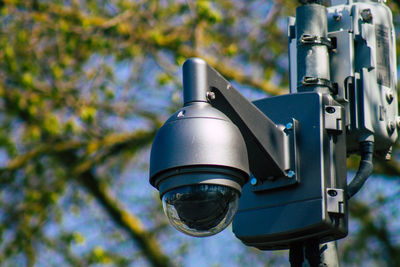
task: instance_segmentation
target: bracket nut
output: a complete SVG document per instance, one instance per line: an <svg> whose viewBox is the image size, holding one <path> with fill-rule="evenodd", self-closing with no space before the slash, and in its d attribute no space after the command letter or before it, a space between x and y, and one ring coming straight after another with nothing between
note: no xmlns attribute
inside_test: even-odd
<svg viewBox="0 0 400 267"><path fill-rule="evenodd" d="M386 99L389 104L392 103L393 99L394 101L394 95L392 90L388 90L390 91L387 91L386 95Z"/></svg>
<svg viewBox="0 0 400 267"><path fill-rule="evenodd" d="M363 21L367 22L371 22L373 17L372 14L371 9L365 9L361 11L361 17Z"/></svg>
<svg viewBox="0 0 400 267"><path fill-rule="evenodd" d="M333 19L337 22L339 22L342 18L342 14L338 13L336 13L333 15Z"/></svg>
<svg viewBox="0 0 400 267"><path fill-rule="evenodd" d="M392 133L393 135L393 131L394 133L396 127L394 122L392 121L390 121L387 125L387 130L390 136Z"/></svg>

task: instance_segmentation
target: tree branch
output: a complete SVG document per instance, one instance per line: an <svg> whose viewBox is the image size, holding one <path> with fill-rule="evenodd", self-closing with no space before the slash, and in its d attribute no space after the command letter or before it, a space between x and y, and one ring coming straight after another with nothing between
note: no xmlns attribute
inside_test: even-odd
<svg viewBox="0 0 400 267"><path fill-rule="evenodd" d="M92 172L92 168L102 162L109 157L123 150L132 149L136 150L149 144L154 137L155 131L144 132L143 130L132 133L116 134L112 134L100 140L95 140L89 143L72 141L53 144L43 145L25 154L15 158L4 168L0 169L0 173L7 171L14 171L21 168L30 161L41 156L48 154L58 154L64 161L61 162L66 168L71 169L71 160L76 167L71 170L72 175L95 197L114 221L120 226L127 231L140 247L153 266L162 267L173 266L172 262L162 251L160 246L155 239L144 227L139 219L133 215L112 195L111 191L107 185L97 180ZM83 158L93 154L100 149L105 152L85 160L77 157L75 151L82 148L86 148L86 153ZM65 162L65 157L69 159Z"/></svg>
<svg viewBox="0 0 400 267"><path fill-rule="evenodd" d="M287 88L282 88L267 80L263 79L255 79L254 77L247 75L239 69L231 66L230 64L212 56L208 56L187 45L182 45L176 46L176 41L178 40L185 41L184 36L190 36L190 34L183 32L181 28L177 27L168 28L162 27L160 30L163 38L156 39L151 37L152 30L140 32L135 32L134 37L127 41L126 46L131 46L132 42L136 44L141 43L144 47L153 46L160 50L165 49L187 58L194 57L201 57L206 61L225 77L230 80L233 80L239 83L250 86L258 90L261 90L272 95L278 95L287 92ZM51 11L61 17L69 17L71 12L81 18L84 17L93 21L99 21L102 23L94 23L87 29L76 27L72 30L81 35L86 35L93 31L100 29L102 30L106 28L114 25L129 18L133 13L126 11L120 14L108 21L77 10L65 10L65 8L57 5L51 5Z"/></svg>
<svg viewBox="0 0 400 267"><path fill-rule="evenodd" d="M58 240L54 240L46 237L42 235L40 238L47 246L49 248L56 251L60 252L68 263L72 266L77 267L82 267L86 265L88 264L84 262L79 258L73 254L71 250L67 245L63 243Z"/></svg>
<svg viewBox="0 0 400 267"><path fill-rule="evenodd" d="M181 46L178 53L188 58L193 57L199 57L203 59L210 65L223 75L227 79L235 81L242 84L248 85L256 89L261 90L271 95L279 95L284 93L288 91L287 89L281 88L270 82L266 80L256 79L253 77L246 75L239 69L231 66L225 62L221 61L214 57L212 57L199 53L187 46Z"/></svg>
<svg viewBox="0 0 400 267"><path fill-rule="evenodd" d="M106 184L101 182L93 176L92 171L86 171L80 175L79 180L90 193L97 199L114 221L121 227L127 231L140 247L153 266L158 267L162 267L173 266L173 265L168 256L165 255L161 250L160 246L156 240L144 227L139 219L128 212L126 208L114 197Z"/></svg>
<svg viewBox="0 0 400 267"><path fill-rule="evenodd" d="M356 200L353 200L350 206L349 205L351 214L361 222L362 226L360 233L360 235L364 235L364 237L375 238L379 241L388 253L386 260L388 260L388 266L399 266L400 262L400 247L395 245L391 240L389 232L385 224L381 226L376 224L375 219L371 212L370 208L365 204Z"/></svg>
<svg viewBox="0 0 400 267"><path fill-rule="evenodd" d="M377 173L379 173L383 174L387 176L396 176L396 177L400 176L400 168L399 163L397 160L393 159L389 161L386 161L381 159L377 159L375 160L374 169L375 169Z"/></svg>
<svg viewBox="0 0 400 267"><path fill-rule="evenodd" d="M86 148L86 156L93 154L100 149L109 149L114 148L117 146L125 146L130 147L135 144L142 142L148 143L154 137L155 131L151 131L147 132L143 131L137 131L132 133L125 133L111 134L99 140L99 139L91 141L68 141L48 144L40 145L28 152L14 158L9 161L6 167L0 168L0 174L9 171L14 171L21 168L32 160L43 155L62 153L68 151ZM81 161L82 164L87 161ZM82 171L76 170L79 172L84 172Z"/></svg>
<svg viewBox="0 0 400 267"><path fill-rule="evenodd" d="M393 2L398 6L400 7L400 0L392 0L392 2Z"/></svg>

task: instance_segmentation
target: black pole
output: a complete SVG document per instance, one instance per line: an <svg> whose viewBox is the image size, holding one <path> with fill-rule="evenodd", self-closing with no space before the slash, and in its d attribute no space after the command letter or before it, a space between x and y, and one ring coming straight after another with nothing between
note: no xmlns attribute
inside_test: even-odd
<svg viewBox="0 0 400 267"><path fill-rule="evenodd" d="M312 240L308 242L307 242L305 246L305 256L309 263L310 267L319 267L321 262L321 258L319 246L319 242L316 240Z"/></svg>
<svg viewBox="0 0 400 267"><path fill-rule="evenodd" d="M308 240L303 243L296 243L290 246L289 256L289 260L292 267L302 267L304 260L307 260L309 267L317 267L321 266L322 261L321 260L321 255L320 244L318 240L311 239L313 240Z"/></svg>
<svg viewBox="0 0 400 267"><path fill-rule="evenodd" d="M289 259L291 266L292 267L302 267L302 266L304 259L304 254L303 245L302 243L299 243L291 245L289 253Z"/></svg>
<svg viewBox="0 0 400 267"><path fill-rule="evenodd" d="M309 4L318 4L322 5L323 0L298 0L300 4L304 4L302 5Z"/></svg>

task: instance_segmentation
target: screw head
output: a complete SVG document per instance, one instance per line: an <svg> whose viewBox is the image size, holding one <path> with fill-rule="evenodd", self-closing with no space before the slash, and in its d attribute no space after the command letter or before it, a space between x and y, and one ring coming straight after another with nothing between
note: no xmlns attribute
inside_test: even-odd
<svg viewBox="0 0 400 267"><path fill-rule="evenodd" d="M332 197L334 197L338 195L338 192L336 190L330 189L332 190L328 190L328 195Z"/></svg>
<svg viewBox="0 0 400 267"><path fill-rule="evenodd" d="M290 179L295 177L295 172L291 170L289 171L288 171L287 176L289 179L290 177Z"/></svg>
<svg viewBox="0 0 400 267"><path fill-rule="evenodd" d="M329 106L325 108L326 112L330 114L332 114L336 112L336 109L334 107L330 106Z"/></svg>
<svg viewBox="0 0 400 267"><path fill-rule="evenodd" d="M255 186L258 182L256 178L253 177L250 181L251 185Z"/></svg>
<svg viewBox="0 0 400 267"><path fill-rule="evenodd" d="M333 19L337 22L341 20L342 18L342 14L341 14L336 11L334 15L333 14Z"/></svg>
<svg viewBox="0 0 400 267"><path fill-rule="evenodd" d="M386 99L389 104L393 102L392 101L394 100L394 95L392 90L389 90L386 94Z"/></svg>
<svg viewBox="0 0 400 267"><path fill-rule="evenodd" d="M362 20L366 22L370 22L372 19L373 18L372 13L370 9L365 9L361 11L361 16Z"/></svg>
<svg viewBox="0 0 400 267"><path fill-rule="evenodd" d="M394 132L395 128L396 127L394 122L392 121L390 121L387 125L387 130L390 135Z"/></svg>
<svg viewBox="0 0 400 267"><path fill-rule="evenodd" d="M208 91L207 94L207 98L210 100L214 100L216 97L215 93L210 91Z"/></svg>
<svg viewBox="0 0 400 267"><path fill-rule="evenodd" d="M293 123L290 122L286 124L286 130L289 130L293 129Z"/></svg>
<svg viewBox="0 0 400 267"><path fill-rule="evenodd" d="M185 111L186 110L181 110L177 115L178 118L184 117Z"/></svg>
<svg viewBox="0 0 400 267"><path fill-rule="evenodd" d="M384 158L386 161L390 161L392 157L392 152L391 148L393 147L390 147L389 151L387 151L384 157Z"/></svg>

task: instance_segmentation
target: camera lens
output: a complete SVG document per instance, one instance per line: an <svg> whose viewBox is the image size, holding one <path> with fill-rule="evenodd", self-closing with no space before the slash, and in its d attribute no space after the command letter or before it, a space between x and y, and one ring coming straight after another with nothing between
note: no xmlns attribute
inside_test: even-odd
<svg viewBox="0 0 400 267"><path fill-rule="evenodd" d="M184 233L194 236L200 237L213 235L225 229L231 222L237 209L238 205L239 192L232 188L221 185L197 184L193 185L183 186L169 191L163 195L162 199L164 211L172 224L175 228Z"/></svg>

